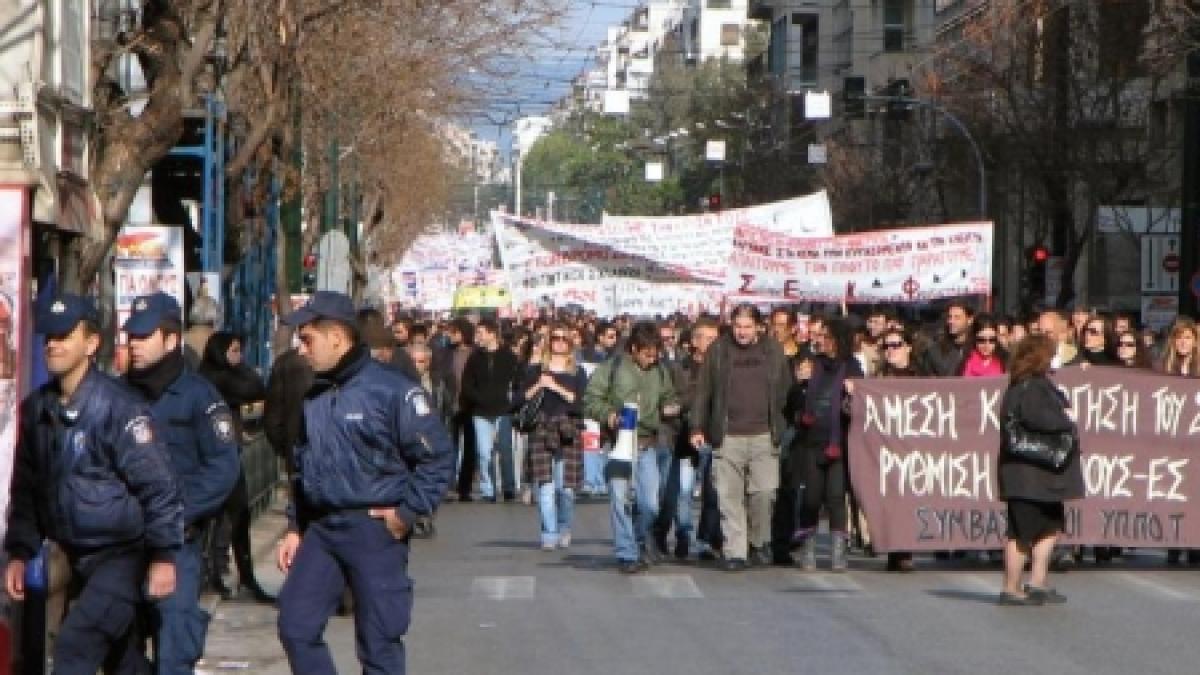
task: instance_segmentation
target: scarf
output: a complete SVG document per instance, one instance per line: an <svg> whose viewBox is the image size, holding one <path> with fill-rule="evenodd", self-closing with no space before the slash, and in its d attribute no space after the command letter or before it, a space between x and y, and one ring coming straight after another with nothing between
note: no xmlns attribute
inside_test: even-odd
<svg viewBox="0 0 1200 675"><path fill-rule="evenodd" d="M145 396L149 401L157 401L163 393L182 373L185 367L185 358L180 350L176 349L167 353L164 357L157 362L143 369L131 369L126 376L126 381Z"/></svg>

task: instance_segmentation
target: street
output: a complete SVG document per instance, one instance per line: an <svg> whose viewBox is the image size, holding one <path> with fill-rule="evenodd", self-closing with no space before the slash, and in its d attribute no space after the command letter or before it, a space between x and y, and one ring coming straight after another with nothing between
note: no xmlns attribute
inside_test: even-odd
<svg viewBox="0 0 1200 675"><path fill-rule="evenodd" d="M438 538L414 542L410 571L415 581L415 610L407 644L409 672L419 675L476 673L538 675L545 673L612 674L861 673L1053 673L1060 675L1194 673L1200 660L1200 642L1192 639L1200 598L1200 571L1164 569L1161 551L1136 553L1106 570L1090 566L1054 577L1054 584L1071 599L1065 607L1001 608L994 605L1001 573L980 563L942 563L920 557L916 574L884 573L884 559L854 558L846 575L778 568L731 574L696 565L664 564L634 578L617 574L611 556L607 504L584 502L577 508L573 547L568 552L538 550L536 508L517 504L446 504L438 515ZM226 601L217 607L200 672L288 673L276 636L274 608ZM341 673L357 672L351 618L334 617L326 631ZM260 576L272 587L282 581L270 558L270 534L281 530L280 515L271 512L255 526Z"/></svg>

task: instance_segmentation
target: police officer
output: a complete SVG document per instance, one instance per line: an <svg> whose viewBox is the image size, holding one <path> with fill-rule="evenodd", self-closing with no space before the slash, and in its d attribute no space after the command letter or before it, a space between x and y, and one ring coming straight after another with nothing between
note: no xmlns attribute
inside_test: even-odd
<svg viewBox="0 0 1200 675"><path fill-rule="evenodd" d="M130 367L125 380L150 401L152 418L165 437L169 458L183 497L185 542L176 559L176 591L151 607L151 625L154 636L156 671L161 675L173 674L190 675L202 654L209 616L198 604L204 575L203 536L209 518L219 512L237 480L240 467L233 415L214 386L188 368L181 347L181 309L173 296L160 292L134 299L131 314L122 328L128 335Z"/></svg>
<svg viewBox="0 0 1200 675"><path fill-rule="evenodd" d="M337 672L322 634L347 584L353 596L357 650L364 673L396 675L406 672L403 638L408 626L412 602L411 583L407 575L409 529L418 517L432 514L449 486L455 458L448 435L422 387L402 374L375 361L359 338L352 301L341 293L320 291L284 321L299 328L300 352L313 368L316 381L305 397L300 437L294 449L295 474L289 514L289 529L278 549L278 564L287 576L278 599L278 632L293 672L325 675Z"/></svg>
<svg viewBox="0 0 1200 675"><path fill-rule="evenodd" d="M183 505L163 442L140 395L96 369L91 362L101 342L95 308L85 297L63 294L37 310L35 329L46 336L45 357L52 380L29 396L22 405L21 426L13 478L5 548L10 558L6 570L6 591L15 601L24 599L26 565L47 537L63 549L72 568L71 603L54 645L55 673L94 675L102 666L107 672L140 673L148 670L134 619L144 591L152 598L164 598L175 590L175 558L183 542Z"/></svg>

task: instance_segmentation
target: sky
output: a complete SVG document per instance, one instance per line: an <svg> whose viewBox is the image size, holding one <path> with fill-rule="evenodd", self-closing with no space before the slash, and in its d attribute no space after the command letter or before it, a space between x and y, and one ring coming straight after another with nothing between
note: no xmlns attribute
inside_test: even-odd
<svg viewBox="0 0 1200 675"><path fill-rule="evenodd" d="M605 38L609 26L621 24L640 3L636 0L571 0L571 9L561 24L551 31L551 44L536 48L533 55L512 65L515 76L494 87L495 96L486 113L473 120L472 126L481 138L499 141L502 153L507 157L509 153L511 120L516 117L546 112L550 105L568 92L571 79L592 65L595 49Z"/></svg>

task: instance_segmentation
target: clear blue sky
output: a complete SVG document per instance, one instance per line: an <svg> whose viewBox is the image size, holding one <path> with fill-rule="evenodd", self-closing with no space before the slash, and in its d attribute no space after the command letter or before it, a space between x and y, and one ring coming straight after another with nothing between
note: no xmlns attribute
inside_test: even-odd
<svg viewBox="0 0 1200 675"><path fill-rule="evenodd" d="M548 109L550 103L560 98L568 91L571 79L593 63L594 48L604 40L609 26L622 23L639 3L634 0L572 0L572 9L562 24L551 31L553 44L536 48L532 56L514 65L515 76L494 88L495 100L490 103L486 120L481 117L470 124L482 138L500 140L502 153L507 157L510 143L508 124L498 130L497 123L519 116L542 113Z"/></svg>

